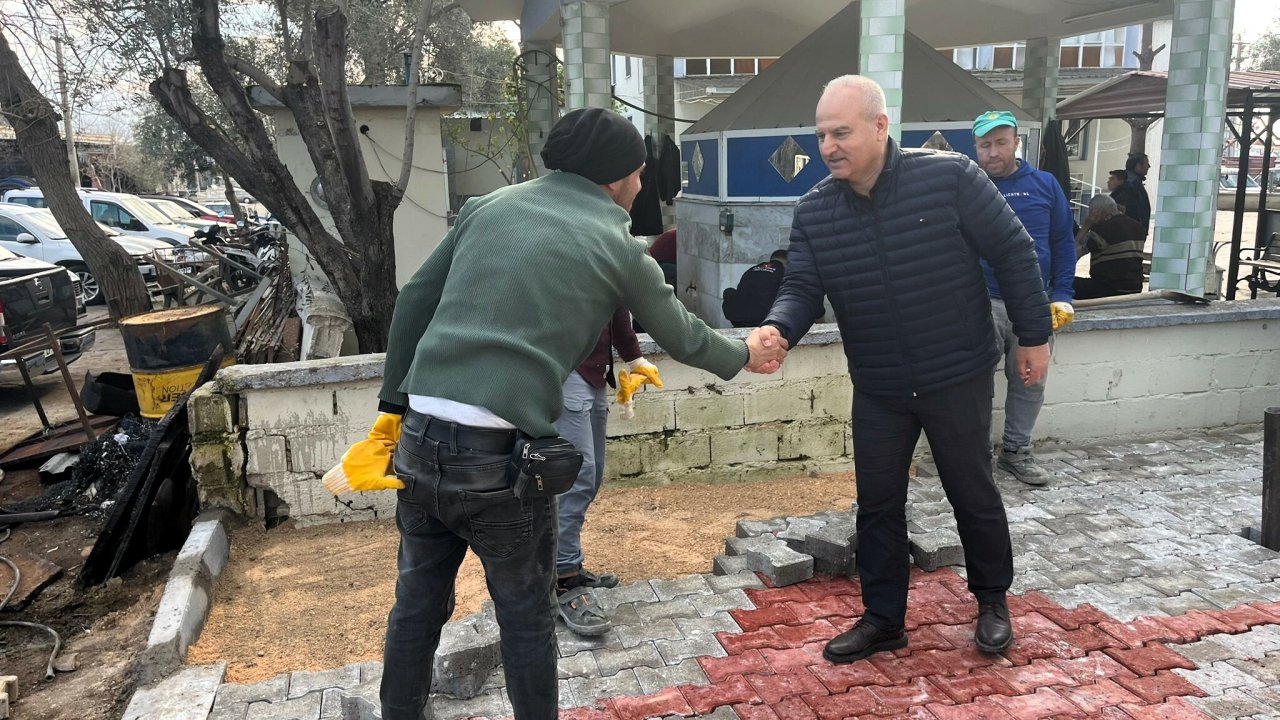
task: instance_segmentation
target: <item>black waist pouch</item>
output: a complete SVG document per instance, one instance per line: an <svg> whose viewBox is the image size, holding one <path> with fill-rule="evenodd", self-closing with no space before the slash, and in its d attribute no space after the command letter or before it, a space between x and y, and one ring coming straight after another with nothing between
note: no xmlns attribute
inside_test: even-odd
<svg viewBox="0 0 1280 720"><path fill-rule="evenodd" d="M516 443L509 462L508 478L516 498L544 498L560 494L570 489L576 480L584 460L583 455L568 441L560 437L534 439L522 436Z"/></svg>

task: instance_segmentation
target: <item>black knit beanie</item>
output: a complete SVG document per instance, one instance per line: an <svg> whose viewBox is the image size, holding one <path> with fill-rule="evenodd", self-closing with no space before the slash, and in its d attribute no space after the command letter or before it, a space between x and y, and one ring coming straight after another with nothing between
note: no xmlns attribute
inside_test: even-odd
<svg viewBox="0 0 1280 720"><path fill-rule="evenodd" d="M546 168L579 174L597 184L603 185L622 179L639 169L646 161L646 148L640 132L626 119L614 112L600 108L586 108L572 111L557 121L550 131L541 153Z"/></svg>

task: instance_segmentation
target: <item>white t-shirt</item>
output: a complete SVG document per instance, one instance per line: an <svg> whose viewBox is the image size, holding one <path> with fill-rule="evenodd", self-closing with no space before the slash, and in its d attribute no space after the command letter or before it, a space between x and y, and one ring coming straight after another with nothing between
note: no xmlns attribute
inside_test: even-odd
<svg viewBox="0 0 1280 720"><path fill-rule="evenodd" d="M418 413L443 420L480 428L499 429L516 429L516 427L484 407L457 402L443 398L430 396L409 395L409 407Z"/></svg>

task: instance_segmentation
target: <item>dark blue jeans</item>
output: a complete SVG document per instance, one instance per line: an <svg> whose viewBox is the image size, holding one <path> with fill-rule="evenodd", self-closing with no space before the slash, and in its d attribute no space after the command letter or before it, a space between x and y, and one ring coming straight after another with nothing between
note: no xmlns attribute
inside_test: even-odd
<svg viewBox="0 0 1280 720"><path fill-rule="evenodd" d="M388 620L380 695L384 720L419 720L432 717L428 707L434 657L443 627L454 610L454 582L468 546L481 559L500 628L501 650L508 694L517 720L550 720L557 717L558 695L553 598L555 578L556 521L553 500L515 500L506 480L508 455L471 450L426 438L422 428L414 427L412 413L407 419L394 459L395 473L407 486L398 492L396 522L401 535L395 602Z"/></svg>

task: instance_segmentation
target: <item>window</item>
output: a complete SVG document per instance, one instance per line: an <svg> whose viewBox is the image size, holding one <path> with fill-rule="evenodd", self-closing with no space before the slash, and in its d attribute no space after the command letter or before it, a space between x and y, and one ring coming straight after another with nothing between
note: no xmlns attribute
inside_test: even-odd
<svg viewBox="0 0 1280 720"><path fill-rule="evenodd" d="M953 62L962 68L969 70L975 69L975 48L957 48L953 50Z"/></svg>
<svg viewBox="0 0 1280 720"><path fill-rule="evenodd" d="M713 58L709 60L709 75L727 75L732 74L732 60L729 58Z"/></svg>
<svg viewBox="0 0 1280 720"><path fill-rule="evenodd" d="M28 231L13 220L4 217L0 217L0 242L16 242L18 234Z"/></svg>
<svg viewBox="0 0 1280 720"><path fill-rule="evenodd" d="M685 74L688 76L703 75L707 75L708 62L706 58L687 58L685 61Z"/></svg>
<svg viewBox="0 0 1280 720"><path fill-rule="evenodd" d="M729 75L755 75L769 67L777 58L770 58L739 57L740 58L684 58L684 76Z"/></svg>
<svg viewBox="0 0 1280 720"><path fill-rule="evenodd" d="M91 201L91 213L94 220L108 226L124 229L145 229L145 226L127 211L117 205L99 201Z"/></svg>
<svg viewBox="0 0 1280 720"><path fill-rule="evenodd" d="M1089 140L1090 126L1082 120L1071 120L1066 122L1064 129L1066 141L1066 147L1069 158L1075 160L1086 160Z"/></svg>
<svg viewBox="0 0 1280 720"><path fill-rule="evenodd" d="M43 197L12 197L7 202L25 205L36 208L42 208L46 207Z"/></svg>
<svg viewBox="0 0 1280 720"><path fill-rule="evenodd" d="M633 73L632 64L632 57L628 56L625 56L624 59L625 77L631 78Z"/></svg>
<svg viewBox="0 0 1280 720"><path fill-rule="evenodd" d="M756 74L756 62L754 58L735 58L733 62L734 74L748 74L752 75Z"/></svg>
<svg viewBox="0 0 1280 720"><path fill-rule="evenodd" d="M993 69L999 70L1004 69L1012 69L1014 66L1014 49L1012 46L998 47L994 47L994 52Z"/></svg>

